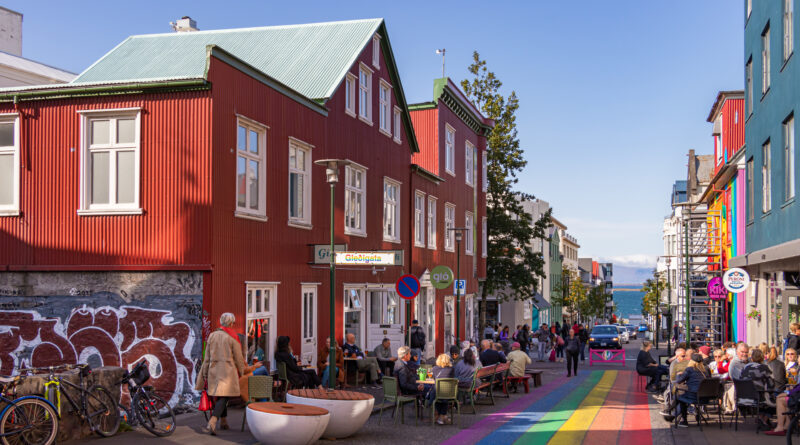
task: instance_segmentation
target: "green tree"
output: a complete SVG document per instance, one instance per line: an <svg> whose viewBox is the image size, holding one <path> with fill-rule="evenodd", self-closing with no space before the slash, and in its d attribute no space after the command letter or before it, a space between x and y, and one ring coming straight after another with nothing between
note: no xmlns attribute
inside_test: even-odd
<svg viewBox="0 0 800 445"><path fill-rule="evenodd" d="M668 284L661 275L654 269L652 278L648 278L643 285L641 291L645 293L642 299L642 314L646 316L651 315L655 316L658 312L658 308L663 291L667 290Z"/></svg>
<svg viewBox="0 0 800 445"><path fill-rule="evenodd" d="M543 255L530 249L530 243L537 239L545 239L545 230L550 224L550 210L534 223L529 214L522 208L521 200L534 199L532 195L513 190L518 181L517 175L527 164L518 139L516 117L519 101L514 91L506 98L500 91L502 83L493 72L488 70L486 63L476 50L473 54L473 62L468 69L473 78L461 81L462 89L472 102L489 118L494 120L495 125L487 137L488 146L487 153L487 216L488 238L487 276L481 288L481 308L479 316L480 327L485 325L487 295L495 295L500 301L532 299L541 279L545 276Z"/></svg>

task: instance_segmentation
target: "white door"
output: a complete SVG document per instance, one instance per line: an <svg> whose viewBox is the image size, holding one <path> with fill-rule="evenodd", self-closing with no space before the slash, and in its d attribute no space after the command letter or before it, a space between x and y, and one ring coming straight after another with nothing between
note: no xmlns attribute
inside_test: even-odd
<svg viewBox="0 0 800 445"><path fill-rule="evenodd" d="M302 342L301 358L302 362L313 366L316 364L317 356L317 288L314 286L302 286L302 318L301 322Z"/></svg>
<svg viewBox="0 0 800 445"><path fill-rule="evenodd" d="M404 343L404 322L403 317L405 304L393 289L385 288L368 290L366 293L368 297L367 301L368 307L369 318L367 326L367 338L366 345L361 347L371 351L380 344L384 338L388 338L395 349Z"/></svg>
<svg viewBox="0 0 800 445"><path fill-rule="evenodd" d="M349 334L353 334L356 339L355 344L364 350L364 337L363 328L364 330L363 314L364 310L363 305L363 292L359 289L345 289L344 308L344 329L345 335Z"/></svg>
<svg viewBox="0 0 800 445"><path fill-rule="evenodd" d="M248 283L246 290L246 304L247 310L246 325L247 345L246 358L248 365L260 360L269 365L269 369L275 370L274 353L273 349L276 341L275 317L276 293L276 286L268 284L260 285L256 283Z"/></svg>
<svg viewBox="0 0 800 445"><path fill-rule="evenodd" d="M455 322L454 297L452 296L445 297L444 318L444 333L445 349L449 350L449 346L454 344L454 330Z"/></svg>
<svg viewBox="0 0 800 445"><path fill-rule="evenodd" d="M474 295L470 294L465 296L466 319L465 328L466 330L465 335L465 339L477 339L476 330L475 310L474 305Z"/></svg>
<svg viewBox="0 0 800 445"><path fill-rule="evenodd" d="M435 289L431 287L423 287L421 291L415 300L415 316L425 333L426 339L426 346L423 352L423 358L430 358L435 356Z"/></svg>

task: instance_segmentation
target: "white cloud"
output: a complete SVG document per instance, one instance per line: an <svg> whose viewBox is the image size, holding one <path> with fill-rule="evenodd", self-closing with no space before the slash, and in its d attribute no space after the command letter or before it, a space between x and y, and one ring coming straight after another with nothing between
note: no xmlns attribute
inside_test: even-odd
<svg viewBox="0 0 800 445"><path fill-rule="evenodd" d="M658 257L653 255L641 254L634 254L632 255L626 255L606 257L601 257L599 261L604 262L610 262L617 265L632 267L655 267Z"/></svg>

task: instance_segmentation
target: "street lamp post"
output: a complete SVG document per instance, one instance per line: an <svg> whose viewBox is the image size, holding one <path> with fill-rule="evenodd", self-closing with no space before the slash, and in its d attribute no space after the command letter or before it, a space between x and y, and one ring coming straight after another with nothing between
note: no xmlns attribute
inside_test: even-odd
<svg viewBox="0 0 800 445"><path fill-rule="evenodd" d="M329 390L335 390L336 374L334 366L336 354L335 333L335 229L334 211L335 207L335 187L339 180L339 167L348 165L351 161L336 159L324 159L313 162L317 165L321 165L326 167L326 181L330 186L330 251L329 255L330 261L330 315L330 346L328 360Z"/></svg>
<svg viewBox="0 0 800 445"><path fill-rule="evenodd" d="M456 327L455 344L460 345L460 297L462 290L459 285L460 281L460 266L461 246L461 242L463 238L463 232L469 228L461 227L459 228L453 228L447 229L454 231L455 236L455 240L457 244L457 260L456 283L455 287L456 289L455 295L456 301Z"/></svg>
<svg viewBox="0 0 800 445"><path fill-rule="evenodd" d="M667 355L671 356L672 317L671 310L671 271L670 267L671 263L671 258L667 257L666 259L668 284L667 288L668 294L668 301L666 314L666 319L668 331L667 340Z"/></svg>

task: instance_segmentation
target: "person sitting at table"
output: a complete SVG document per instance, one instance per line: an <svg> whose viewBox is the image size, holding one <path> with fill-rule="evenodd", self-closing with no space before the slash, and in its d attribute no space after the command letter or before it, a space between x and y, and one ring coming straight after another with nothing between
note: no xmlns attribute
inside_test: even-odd
<svg viewBox="0 0 800 445"><path fill-rule="evenodd" d="M657 392L661 390L661 376L669 374L669 368L665 365L659 365L653 358L650 352L652 345L649 341L646 340L642 342L642 346L637 357L636 371L639 374L650 378L649 382L646 387L646 390Z"/></svg>
<svg viewBox="0 0 800 445"><path fill-rule="evenodd" d="M383 338L382 343L375 348L374 351L375 357L379 363L380 371L385 375L392 375L392 370L394 367L394 362L398 359L392 355L390 338Z"/></svg>
<svg viewBox="0 0 800 445"><path fill-rule="evenodd" d="M730 377L735 380L739 380L742 379L741 375L746 365L750 360L750 350L747 344L742 342L738 344L735 350L735 357L730 361L729 370Z"/></svg>
<svg viewBox="0 0 800 445"><path fill-rule="evenodd" d="M779 356L776 346L769 347L768 355L765 357L765 361L771 372L774 388L778 391L783 391L783 390L787 383L786 376L786 371L785 364L779 360Z"/></svg>
<svg viewBox="0 0 800 445"><path fill-rule="evenodd" d="M417 372L409 366L411 359L411 349L407 346L401 346L397 352L398 359L395 363L394 374L397 379L399 389L402 394L407 395L419 395L423 393L424 385L417 383Z"/></svg>
<svg viewBox="0 0 800 445"><path fill-rule="evenodd" d="M435 365L432 370L433 379L448 378L454 378L454 368L452 367L452 363L448 354L440 354L437 358ZM443 425L451 420L447 415L447 403L436 403L436 424ZM426 404L429 405L435 400L436 393L434 385L429 391L426 397Z"/></svg>
<svg viewBox="0 0 800 445"><path fill-rule="evenodd" d="M741 380L749 380L753 382L757 390L763 392L773 392L775 385L775 383L772 377L772 371L764 362L763 352L759 349L753 349L751 352L751 362L747 363L743 369L741 375Z"/></svg>
<svg viewBox="0 0 800 445"><path fill-rule="evenodd" d="M509 369L512 377L524 377L525 375L526 366L532 363L530 356L522 351L520 343L516 342L511 344L512 351L508 354L507 358L510 365Z"/></svg>
<svg viewBox="0 0 800 445"><path fill-rule="evenodd" d="M688 404L696 403L700 384L704 379L710 376L708 370L702 362L703 358L701 354L695 352L687 363L687 367L677 378L676 383L686 383L687 390L679 391L676 398L678 405L677 415L679 427L688 427L687 414L688 416Z"/></svg>
<svg viewBox="0 0 800 445"><path fill-rule="evenodd" d="M711 362L709 366L712 376L717 377L721 379L728 379L728 367L729 363L726 354L722 349L718 349L713 352L714 361Z"/></svg>
<svg viewBox="0 0 800 445"><path fill-rule="evenodd" d="M798 355L796 350L792 348L788 348L785 352L784 362L786 370L786 378L787 384L792 386L797 385L800 380L798 376L800 373L800 365L798 365Z"/></svg>
<svg viewBox="0 0 800 445"><path fill-rule="evenodd" d="M472 384L476 368L477 370L475 356L472 349L466 349L463 355L463 359L457 363L455 369L454 367L455 376L459 381L459 386L466 387L470 387Z"/></svg>
<svg viewBox="0 0 800 445"><path fill-rule="evenodd" d="M703 345L705 346L699 346L698 351L701 355L703 358L703 363L708 369L709 364L714 361L713 357L711 354L711 349L709 346Z"/></svg>
<svg viewBox="0 0 800 445"><path fill-rule="evenodd" d="M459 347L455 345L451 345L450 349L449 350L451 358L451 362L455 365L456 364L462 359L461 355L461 351Z"/></svg>
<svg viewBox="0 0 800 445"><path fill-rule="evenodd" d="M349 333L345 337L346 341L343 347L345 358L353 358L357 359L356 364L358 371L366 371L369 381L367 382L382 385L382 376L378 362L375 357L365 357L365 355L359 347L355 343L355 334Z"/></svg>
<svg viewBox="0 0 800 445"><path fill-rule="evenodd" d="M494 350L497 351L502 358L506 358L506 355L502 344L500 343L494 343L493 346Z"/></svg>
<svg viewBox="0 0 800 445"><path fill-rule="evenodd" d="M292 354L292 350L290 344L290 337L286 336L279 336L277 340L277 345L274 357L277 364L284 363L286 368L286 376L295 388L318 388L322 389L321 383L318 374L312 369L303 370L300 366L301 362Z"/></svg>
<svg viewBox="0 0 800 445"><path fill-rule="evenodd" d="M772 431L765 432L766 435L785 436L790 421L792 416L788 415L788 394L782 393L776 397L776 409L777 419L776 428ZM787 348L785 352L785 361L787 385L792 387L790 391L800 391L800 388L795 388L798 382L798 372L797 351L792 348Z"/></svg>
<svg viewBox="0 0 800 445"><path fill-rule="evenodd" d="M507 361L505 357L500 355L500 353L493 349L491 340L485 339L481 341L481 346L480 361L483 366L490 366L499 363L506 363Z"/></svg>
<svg viewBox="0 0 800 445"><path fill-rule="evenodd" d="M318 370L322 377L321 378L322 386L328 386L329 382L328 375L328 357L330 353L330 347L331 343L330 338L326 338L325 346L319 351L317 364ZM344 377L343 368L344 364L342 348L338 346L338 344L334 339L335 350L336 348L334 368L337 380L340 384L344 384Z"/></svg>

